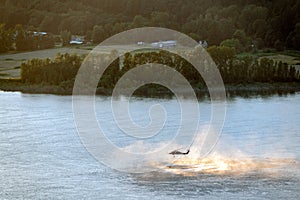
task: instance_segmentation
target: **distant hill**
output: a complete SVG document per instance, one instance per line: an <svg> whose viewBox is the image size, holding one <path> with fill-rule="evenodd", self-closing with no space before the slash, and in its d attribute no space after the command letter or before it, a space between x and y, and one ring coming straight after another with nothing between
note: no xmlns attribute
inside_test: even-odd
<svg viewBox="0 0 300 200"><path fill-rule="evenodd" d="M13 28L16 24L21 24L29 30L47 31L56 34L66 30L78 35L84 35L90 40L98 34L98 40L102 40L116 33L136 27L151 26L156 26L165 27L177 30L187 34L197 40L206 40L210 44L218 44L227 39L233 38L238 39L245 47L247 44L254 43L260 47L270 47L296 49L300 50L300 0L214 0L210 1L204 0L92 0L0 0L0 23L5 23L7 28Z"/></svg>

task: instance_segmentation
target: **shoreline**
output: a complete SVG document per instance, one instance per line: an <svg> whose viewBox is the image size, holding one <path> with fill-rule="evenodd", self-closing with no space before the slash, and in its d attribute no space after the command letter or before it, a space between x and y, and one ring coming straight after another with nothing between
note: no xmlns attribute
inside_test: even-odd
<svg viewBox="0 0 300 200"><path fill-rule="evenodd" d="M236 84L226 84L225 87L227 96L239 96L273 94L291 93L300 92L300 82L287 82L281 83L277 82L275 83L258 83ZM73 87L66 87L54 85L44 84L30 84L22 83L20 79L0 79L0 90L7 92L18 92L30 94L43 94L66 95L72 95L73 91ZM153 97L158 96L174 96L169 90L164 89L142 88L135 92L135 96ZM197 96L204 96L209 94L207 88L194 87L195 92ZM98 88L96 94L96 95L111 96L112 89Z"/></svg>

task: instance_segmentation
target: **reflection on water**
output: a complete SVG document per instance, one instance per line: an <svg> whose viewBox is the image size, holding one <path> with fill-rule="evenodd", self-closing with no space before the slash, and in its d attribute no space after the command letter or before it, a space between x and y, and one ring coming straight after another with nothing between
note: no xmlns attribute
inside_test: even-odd
<svg viewBox="0 0 300 200"><path fill-rule="evenodd" d="M298 186L298 181L296 178L288 176L273 177L258 173L254 173L241 176L223 175L201 173L196 176L187 176L164 174L156 172L138 175L132 175L135 181L135 185L142 188L146 188L153 193L157 195L164 195L164 196L176 199L286 199L298 199L299 195Z"/></svg>
<svg viewBox="0 0 300 200"><path fill-rule="evenodd" d="M173 175L179 175L185 177L198 177L202 175L213 175L237 177L249 176L249 175L258 177L279 178L284 176L293 174L295 176L300 178L300 164L298 158L293 155L282 155L287 151L279 153L274 150L269 156L265 155L255 155L254 153L251 155L247 155L240 150L236 150L234 152L225 149L217 146L212 153L207 156L202 156L201 152L204 138L206 140L208 136L204 130L203 133L199 133L190 149L190 153L187 155L171 155L167 153L172 149L178 149L179 146L172 147L162 155L156 155L154 158L147 155L141 156L141 160L146 161L143 165L134 164L134 168L143 168L147 172L154 172L166 175L169 177ZM137 143L124 148L136 149L141 150L141 148L145 148L146 145L142 143ZM131 160L128 158L118 158L123 161L122 163L123 167L133 167L131 162L127 164L125 161ZM154 151L160 147L148 146L148 150ZM164 143L159 146L166 145ZM141 171L140 169L136 171Z"/></svg>
<svg viewBox="0 0 300 200"><path fill-rule="evenodd" d="M167 165L157 166L161 169L166 172L187 176L196 176L202 173L205 174L228 175L241 175L253 172L257 172L264 173L271 175L280 175L279 169L280 170L287 168L294 168L295 170L296 160L289 158L284 159L276 158L257 159L245 158L229 158L219 155L213 154L206 158L202 159L195 159L187 157L182 158L175 160L171 165Z"/></svg>
<svg viewBox="0 0 300 200"><path fill-rule="evenodd" d="M268 98L274 96L286 97L290 95L293 95L300 91L300 88L293 87L289 88L287 87L273 86L271 89L271 86L265 86L262 84L261 86L257 85L257 86L253 85L251 90L247 87L242 85L243 86L234 86L232 87L228 86L226 93L228 100L232 100L233 99L242 97L243 98ZM150 93L146 90L142 88L139 89L133 94L137 97L143 98L148 97L155 98L172 99L174 96L172 92L166 88L162 87L160 92L154 93L156 92ZM196 89L195 91L198 99L201 101L209 99L209 94L207 89L199 90Z"/></svg>
<svg viewBox="0 0 300 200"><path fill-rule="evenodd" d="M277 95L265 97L261 96L254 96L250 98L234 97L227 102L227 113L225 125L219 142L214 152L207 157L201 157L199 151L202 147L196 142L191 149L191 153L187 156L174 157L165 152L158 162L147 163L145 167L150 167L152 171L141 174L133 174L123 173L110 169L98 162L88 153L79 140L74 123L72 111L71 97L65 96L41 95L26 95L18 93L6 93L0 92L0 199L141 199L150 199L154 200L169 199L299 199L300 171L300 134L300 94ZM150 143L159 144L172 139L172 134L178 127L178 114L180 110L173 99L157 99L133 98L131 110L133 117L137 116L136 122L146 124L148 118L144 116L145 110L155 103L162 103L170 113L168 122L163 134L153 140L140 142L144 148ZM111 98L105 97L96 97L97 117L99 121L103 120L102 127L112 141L122 148L131 148L137 150L136 146L117 129L111 119L112 115L109 107ZM205 125L210 118L210 105L207 99L200 100L201 125Z"/></svg>
<svg viewBox="0 0 300 200"><path fill-rule="evenodd" d="M227 96L228 100L241 97L244 98L268 98L274 96L286 97L290 95L293 95L297 92L293 89L289 90L279 90L273 89L275 90L269 90L253 91L249 90L251 91L243 90L245 91L227 91Z"/></svg>

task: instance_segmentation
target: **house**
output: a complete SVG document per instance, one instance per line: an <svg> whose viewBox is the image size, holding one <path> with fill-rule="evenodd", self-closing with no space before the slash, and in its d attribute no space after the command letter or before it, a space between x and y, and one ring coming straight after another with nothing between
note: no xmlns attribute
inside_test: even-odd
<svg viewBox="0 0 300 200"><path fill-rule="evenodd" d="M82 42L84 42L82 38L78 37L74 37L73 39L73 36L70 42L71 45L80 45L84 43Z"/></svg>
<svg viewBox="0 0 300 200"><path fill-rule="evenodd" d="M143 41L139 42L136 44L140 46L145 45L145 42L141 42Z"/></svg>
<svg viewBox="0 0 300 200"><path fill-rule="evenodd" d="M49 33L45 32L33 32L33 35L36 36L45 36Z"/></svg>
<svg viewBox="0 0 300 200"><path fill-rule="evenodd" d="M173 40L168 40L170 41L163 41L151 43L151 46L155 48L159 48L170 47L175 47L177 45L177 41Z"/></svg>

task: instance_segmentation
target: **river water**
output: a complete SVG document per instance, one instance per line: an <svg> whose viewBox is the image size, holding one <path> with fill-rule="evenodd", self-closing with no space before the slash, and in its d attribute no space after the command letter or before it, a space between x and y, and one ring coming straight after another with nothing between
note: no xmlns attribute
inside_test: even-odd
<svg viewBox="0 0 300 200"><path fill-rule="evenodd" d="M174 159L170 164L156 163L151 166L152 170L146 173L138 174L122 172L109 168L91 156L80 140L75 126L72 108L72 96L38 95L4 92L0 93L0 199L153 199L300 199L300 94L262 96L255 96L247 98L235 97L228 100L227 105L227 113L221 137L214 151L207 157L199 159L191 155L174 158L170 155L165 156L167 160ZM172 139L172 134L178 127L179 111L177 101L173 99L143 98L132 98L130 106L133 119L143 125L147 124L149 119L145 114L151 105L159 103L166 107L168 119L160 135L152 140L152 144L166 142ZM135 143L126 137L120 136L120 131L114 122L110 107L111 98L107 97L96 97L97 120L102 121L102 131L107 132L110 140L122 148L133 146L147 145L147 141ZM202 117L199 132L205 128L210 110L210 102L206 99L199 101ZM196 143L191 151L198 148Z"/></svg>

